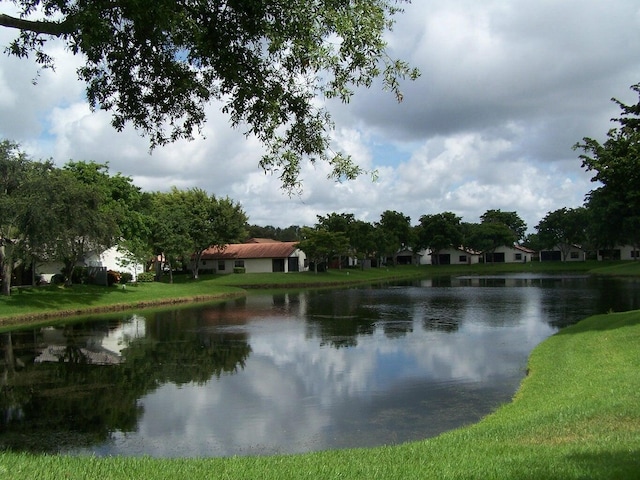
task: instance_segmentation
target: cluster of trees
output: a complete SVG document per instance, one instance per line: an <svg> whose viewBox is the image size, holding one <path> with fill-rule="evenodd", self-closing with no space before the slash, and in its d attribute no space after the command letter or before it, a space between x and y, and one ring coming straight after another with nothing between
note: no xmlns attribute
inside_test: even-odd
<svg viewBox="0 0 640 480"><path fill-rule="evenodd" d="M62 273L66 283L70 284L75 265L91 251L99 253L118 244L131 254L130 261L145 263L159 254L169 266L193 257L198 258L208 247L235 242L244 236L247 217L239 204L227 198L218 198L200 189L179 190L174 188L169 192L142 192L128 177L110 174L106 165L89 162L69 162L59 169L50 162L32 161L14 142L5 140L0 143L0 272L2 294L9 295L13 270L17 265L31 265L36 261L60 261L64 266ZM192 274L197 278L197 261Z"/></svg>
<svg viewBox="0 0 640 480"><path fill-rule="evenodd" d="M354 215L333 213L319 217L314 228L305 227L299 230L301 237L301 247L313 261L321 263L330 258L348 255L363 259L376 257L382 260L392 257L400 248L407 247L415 251L427 249L433 254L446 248L462 246L480 252L490 252L501 246L516 243L536 251L560 248L562 259L566 260L572 245L580 245L588 251L607 250L619 245L630 245L636 250L640 250L640 100L634 106L612 99L621 109L621 117L612 120L619 125L609 130L605 143L586 137L573 147L584 152L580 157L584 169L595 173L591 181L599 183L598 187L587 193L584 205L576 208L561 208L550 212L535 226L536 232L526 236L527 226L517 213L498 210L487 210L480 218L480 223L467 223L452 212L422 215L417 226L411 226L409 217L397 211L385 211L378 222L370 223L355 219ZM640 96L640 83L630 88Z"/></svg>
<svg viewBox="0 0 640 480"><path fill-rule="evenodd" d="M513 244L525 239L526 225L516 212L504 212L500 210L488 210L481 217L481 223L472 223L462 222L462 218L451 212L446 212L421 216L418 225L411 226L411 218L400 212L388 210L382 213L379 221L371 223L356 219L353 214L335 213L317 217L318 221L314 227L302 227L300 247L315 265L322 264L333 258L338 258L338 263L342 264L341 257L355 257L361 260L367 259L380 263L393 262L396 254L405 247L415 252L425 249L434 253L452 246L464 246L477 251L490 252L500 246Z"/></svg>

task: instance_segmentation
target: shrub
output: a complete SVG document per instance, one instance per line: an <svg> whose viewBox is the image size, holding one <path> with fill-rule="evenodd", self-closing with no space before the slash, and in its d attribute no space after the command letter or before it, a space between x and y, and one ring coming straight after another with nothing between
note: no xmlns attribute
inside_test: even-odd
<svg viewBox="0 0 640 480"><path fill-rule="evenodd" d="M245 267L234 267L233 269L233 273L237 273L239 274L241 273L245 273Z"/></svg>
<svg viewBox="0 0 640 480"><path fill-rule="evenodd" d="M137 275L137 282L153 282L155 279L155 273L153 272L143 272Z"/></svg>
<svg viewBox="0 0 640 480"><path fill-rule="evenodd" d="M88 283L89 277L89 272L87 268L81 266L77 266L73 268L71 276L71 280L73 284L81 284Z"/></svg>
<svg viewBox="0 0 640 480"><path fill-rule="evenodd" d="M130 272L120 272L120 283L123 284L129 283L132 280L133 276Z"/></svg>
<svg viewBox="0 0 640 480"><path fill-rule="evenodd" d="M64 283L64 275L57 273L58 274L54 274L51 279L51 283L55 285L60 285Z"/></svg>

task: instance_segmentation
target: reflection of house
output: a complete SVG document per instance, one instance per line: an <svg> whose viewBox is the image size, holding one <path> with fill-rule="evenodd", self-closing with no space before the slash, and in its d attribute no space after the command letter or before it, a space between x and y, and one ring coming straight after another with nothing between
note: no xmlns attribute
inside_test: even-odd
<svg viewBox="0 0 640 480"><path fill-rule="evenodd" d="M61 363L59 362L98 365L116 365L122 363L123 359L118 355L104 349L92 350L82 347L72 347L57 345L53 345L45 347L38 356L34 360L35 363Z"/></svg>
<svg viewBox="0 0 640 480"><path fill-rule="evenodd" d="M543 250L539 252L540 261L586 261L586 253L580 246L573 245L568 248L568 251L565 250L566 260L563 253L559 247L549 250Z"/></svg>
<svg viewBox="0 0 640 480"><path fill-rule="evenodd" d="M511 246L502 246L497 248L491 252L485 252L483 255L485 263L516 263L521 262L523 263L530 262L535 254L533 250L517 245Z"/></svg>
<svg viewBox="0 0 640 480"><path fill-rule="evenodd" d="M199 269L203 271L213 271L217 273L233 273L234 269L248 273L287 272L306 271L306 256L303 251L297 248L298 242L281 242L273 240L253 239L245 243L239 244L229 244L222 248L215 247L205 250L200 260Z"/></svg>
<svg viewBox="0 0 640 480"><path fill-rule="evenodd" d="M479 263L480 257L480 253L461 247L455 248L451 247L447 249L440 250L430 255L432 264L443 265L466 265Z"/></svg>
<svg viewBox="0 0 640 480"><path fill-rule="evenodd" d="M604 260L640 260L640 250L630 245L620 245L610 249L599 249L597 253L597 258L599 261Z"/></svg>

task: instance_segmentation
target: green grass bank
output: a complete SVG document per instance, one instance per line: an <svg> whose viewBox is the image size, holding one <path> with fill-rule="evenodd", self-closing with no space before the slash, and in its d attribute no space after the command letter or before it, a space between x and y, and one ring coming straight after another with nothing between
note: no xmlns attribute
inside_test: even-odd
<svg viewBox="0 0 640 480"><path fill-rule="evenodd" d="M216 459L162 459L115 457L111 458L28 455L4 452L0 454L0 478L25 479L220 479L437 479L628 479L639 478L640 463L640 311L591 317L550 337L534 349L529 360L529 371L513 401L474 425L447 433L431 439L390 447L328 451L308 454L265 457L240 457Z"/></svg>

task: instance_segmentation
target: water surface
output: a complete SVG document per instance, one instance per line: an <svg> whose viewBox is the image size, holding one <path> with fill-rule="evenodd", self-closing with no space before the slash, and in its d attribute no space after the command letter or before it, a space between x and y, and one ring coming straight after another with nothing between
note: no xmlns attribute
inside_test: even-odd
<svg viewBox="0 0 640 480"><path fill-rule="evenodd" d="M635 281L600 280L581 276L564 277L513 275L509 276L447 278L389 285L265 295L261 294L217 304L157 312L107 316L61 326L15 331L2 336L4 374L0 399L0 448L96 455L148 455L156 457L258 455L392 444L426 438L475 421L511 399L524 375L530 349L562 327L594 313L640 308L640 289Z"/></svg>

